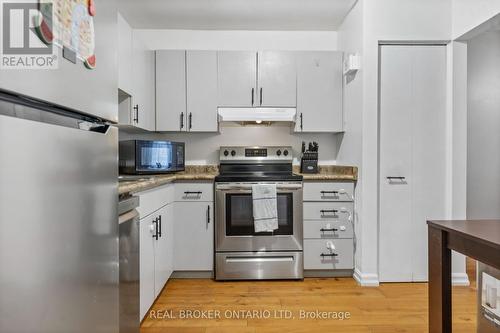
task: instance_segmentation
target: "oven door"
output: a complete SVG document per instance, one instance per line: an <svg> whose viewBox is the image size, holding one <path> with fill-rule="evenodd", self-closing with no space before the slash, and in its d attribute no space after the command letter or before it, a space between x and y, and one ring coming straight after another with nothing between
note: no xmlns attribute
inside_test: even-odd
<svg viewBox="0 0 500 333"><path fill-rule="evenodd" d="M252 183L220 183L216 184L216 251L301 251L303 244L303 234L302 183L298 182L277 183L278 229L272 232L255 233L254 228L252 196Z"/></svg>

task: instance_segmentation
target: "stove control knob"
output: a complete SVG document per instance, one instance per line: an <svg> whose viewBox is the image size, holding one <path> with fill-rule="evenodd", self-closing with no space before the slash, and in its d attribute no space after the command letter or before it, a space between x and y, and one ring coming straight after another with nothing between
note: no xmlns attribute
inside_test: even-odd
<svg viewBox="0 0 500 333"><path fill-rule="evenodd" d="M282 153L281 150L277 150L276 154L278 155L276 156L281 156Z"/></svg>
<svg viewBox="0 0 500 333"><path fill-rule="evenodd" d="M234 156L236 155L236 151L234 150L231 151L231 156L235 157Z"/></svg>
<svg viewBox="0 0 500 333"><path fill-rule="evenodd" d="M289 153L288 150L284 150L283 154L285 155L283 156L288 156Z"/></svg>
<svg viewBox="0 0 500 333"><path fill-rule="evenodd" d="M223 154L225 155L223 156L228 156L229 155L229 151L227 150L225 150Z"/></svg>

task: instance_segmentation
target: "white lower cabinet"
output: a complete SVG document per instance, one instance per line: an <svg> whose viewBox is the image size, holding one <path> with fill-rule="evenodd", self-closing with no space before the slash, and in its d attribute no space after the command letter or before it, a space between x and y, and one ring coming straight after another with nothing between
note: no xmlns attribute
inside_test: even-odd
<svg viewBox="0 0 500 333"><path fill-rule="evenodd" d="M354 183L350 182L304 182L304 201L303 205L304 215L304 270L319 270L323 271L344 270L351 271L354 267Z"/></svg>
<svg viewBox="0 0 500 333"><path fill-rule="evenodd" d="M141 216L140 225L140 319L142 320L164 287L174 270L181 271L213 271L214 237L213 214L213 183L201 182L180 182L175 184L170 184L140 193L140 205L138 209Z"/></svg>
<svg viewBox="0 0 500 333"><path fill-rule="evenodd" d="M169 184L155 189L140 193L140 206L138 210L142 217L140 221L140 319L142 320L172 274L173 268L173 261L174 241L173 232L174 228L173 203L173 197L174 191L173 184Z"/></svg>
<svg viewBox="0 0 500 333"><path fill-rule="evenodd" d="M173 271L173 254L174 248L173 225L173 205L171 204L165 206L158 211L159 225L159 232L158 239L155 243L154 256L155 254L155 298L157 297L167 282Z"/></svg>
<svg viewBox="0 0 500 333"><path fill-rule="evenodd" d="M155 269L154 244L155 240L153 238L154 231L153 216L149 216L140 220L140 317L141 321L146 314L148 310L155 300Z"/></svg>
<svg viewBox="0 0 500 333"><path fill-rule="evenodd" d="M175 249L174 268L177 271L212 271L213 267L214 245L213 202L176 201L174 205L175 213L175 223L174 227L175 237L174 245Z"/></svg>

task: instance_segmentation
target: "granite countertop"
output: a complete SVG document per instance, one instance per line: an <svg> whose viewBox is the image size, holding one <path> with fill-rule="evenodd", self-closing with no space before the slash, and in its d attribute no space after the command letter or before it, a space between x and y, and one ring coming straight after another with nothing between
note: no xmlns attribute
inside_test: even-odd
<svg viewBox="0 0 500 333"><path fill-rule="evenodd" d="M358 168L353 166L324 165L323 166L319 165L319 173L315 174L304 174L300 173L300 166L294 166L293 171L295 173L304 176L304 181L313 180L338 181L356 181L358 176Z"/></svg>
<svg viewBox="0 0 500 333"><path fill-rule="evenodd" d="M129 177L125 180L120 180L119 185L119 195L130 193L135 193L143 191L176 181L183 180L200 180L213 181L218 174L218 167L214 165L207 165L205 166L186 166L184 171L171 174L157 175L145 175Z"/></svg>
<svg viewBox="0 0 500 333"><path fill-rule="evenodd" d="M171 174L159 175L154 175L132 176L128 177L124 180L120 180L119 187L119 195L123 195L129 193L135 193L143 191L176 181L188 180L213 181L218 174L218 166L214 165L198 166L186 166L185 171ZM293 166L293 172L303 176L305 181L356 181L358 171L357 167L349 166L341 166L331 165L329 166L319 166L320 172L317 174L301 174L299 166Z"/></svg>

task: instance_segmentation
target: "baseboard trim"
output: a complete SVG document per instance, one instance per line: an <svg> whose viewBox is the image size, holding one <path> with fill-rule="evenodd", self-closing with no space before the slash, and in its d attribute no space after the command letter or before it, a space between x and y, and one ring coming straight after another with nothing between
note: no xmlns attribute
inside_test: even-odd
<svg viewBox="0 0 500 333"><path fill-rule="evenodd" d="M470 284L470 282L467 274L465 273L452 273L452 285L455 286L469 286Z"/></svg>
<svg viewBox="0 0 500 333"><path fill-rule="evenodd" d="M333 277L331 278L338 277L353 277L353 271L352 269L348 269L346 270L304 270L304 277L307 278L326 278Z"/></svg>
<svg viewBox="0 0 500 333"><path fill-rule="evenodd" d="M354 274L353 276L357 283L362 286L365 287L378 287L380 283L379 282L378 274L366 274L362 273L357 269L354 270Z"/></svg>
<svg viewBox="0 0 500 333"><path fill-rule="evenodd" d="M214 277L212 271L174 271L171 276L171 278L182 279L211 279Z"/></svg>

